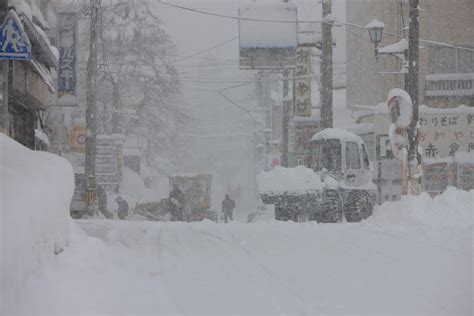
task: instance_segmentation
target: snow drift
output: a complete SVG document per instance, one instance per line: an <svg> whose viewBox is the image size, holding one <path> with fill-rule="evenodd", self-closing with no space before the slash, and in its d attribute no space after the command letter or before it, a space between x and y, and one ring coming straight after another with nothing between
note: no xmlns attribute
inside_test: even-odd
<svg viewBox="0 0 474 316"><path fill-rule="evenodd" d="M235 223L225 225L207 221L192 223L175 223L81 220L73 227L70 246L46 272L35 280L23 295L25 301L21 311L27 314L64 315L120 314L127 315L330 315L472 315L472 217L473 193L451 189L440 196L433 199L426 195L405 198L397 202L383 204L376 209L373 217L360 223L323 224L268 221L249 224Z"/></svg>
<svg viewBox="0 0 474 316"><path fill-rule="evenodd" d="M400 201L391 202L387 202L375 209L374 214L368 221L379 224L402 224L405 226L417 226L422 225L437 229L439 231L445 229L456 231L463 229L472 229L473 224L474 204L474 189L469 192L450 187L441 195L431 198L428 193L423 193L419 196L403 196Z"/></svg>
<svg viewBox="0 0 474 316"><path fill-rule="evenodd" d="M0 294L2 303L0 309L0 314L8 314L21 304L22 293L31 275L39 275L44 267L48 265L55 254L60 253L68 242L68 233L70 221L69 212L69 207L74 187L74 178L72 166L64 159L58 156L43 152L34 152L21 145L5 135L0 133L0 193L1 201L0 216L1 232L0 236L1 288Z"/></svg>
<svg viewBox="0 0 474 316"><path fill-rule="evenodd" d="M294 168L287 168L279 167L267 172L259 172L257 179L259 189L261 193L280 194L286 193L287 194L301 194L312 193L322 191L324 186L319 175L312 170L303 166L299 166Z"/></svg>

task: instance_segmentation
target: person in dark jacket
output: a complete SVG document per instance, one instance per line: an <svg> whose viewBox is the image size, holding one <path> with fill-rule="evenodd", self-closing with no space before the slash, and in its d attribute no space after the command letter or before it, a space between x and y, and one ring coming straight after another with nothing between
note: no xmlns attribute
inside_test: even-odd
<svg viewBox="0 0 474 316"><path fill-rule="evenodd" d="M224 220L226 224L229 221L227 220L232 220L233 222L233 210L235 207L235 203L230 197L227 193L225 196L225 198L222 203L222 212L224 216Z"/></svg>
<svg viewBox="0 0 474 316"><path fill-rule="evenodd" d="M174 184L173 187L172 191L170 193L170 210L174 220L179 221L184 221L184 213L185 201L185 197L184 193L180 190L177 184Z"/></svg>
<svg viewBox="0 0 474 316"><path fill-rule="evenodd" d="M124 220L127 215L128 215L129 207L127 202L120 196L119 195L116 199L116 201L118 205L118 217L122 220Z"/></svg>

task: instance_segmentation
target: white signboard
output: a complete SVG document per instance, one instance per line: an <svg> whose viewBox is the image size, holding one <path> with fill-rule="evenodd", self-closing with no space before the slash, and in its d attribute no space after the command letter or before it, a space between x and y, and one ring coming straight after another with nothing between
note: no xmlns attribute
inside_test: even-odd
<svg viewBox="0 0 474 316"><path fill-rule="evenodd" d="M246 7L239 8L239 31L240 65L241 69L261 69L294 68L295 64L297 41L297 9L295 4L289 3L276 2L274 3L256 4Z"/></svg>
<svg viewBox="0 0 474 316"><path fill-rule="evenodd" d="M474 152L474 108L466 106L460 106L456 108L446 109L440 109L432 108L422 105L419 109L419 120L420 124L419 137L419 142L423 150L425 158L429 159L440 158L446 158L452 156L457 152ZM387 107L386 111L377 111L374 121L378 141L377 145L380 149L378 159L391 158L391 152L387 147L389 143L386 133L390 124Z"/></svg>

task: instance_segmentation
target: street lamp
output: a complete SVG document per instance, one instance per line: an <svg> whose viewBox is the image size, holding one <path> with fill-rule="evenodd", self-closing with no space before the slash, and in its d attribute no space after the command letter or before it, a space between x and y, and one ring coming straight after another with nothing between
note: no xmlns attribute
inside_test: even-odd
<svg viewBox="0 0 474 316"><path fill-rule="evenodd" d="M385 25L384 24L384 23L375 19L366 25L366 29L368 29L370 39L373 44L374 44L375 48L375 55L377 58L378 54L378 46L382 39L383 30Z"/></svg>

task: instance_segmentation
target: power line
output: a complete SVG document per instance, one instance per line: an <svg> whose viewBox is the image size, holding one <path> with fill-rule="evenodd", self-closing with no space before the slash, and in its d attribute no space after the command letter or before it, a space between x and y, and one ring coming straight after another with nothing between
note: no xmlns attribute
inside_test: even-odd
<svg viewBox="0 0 474 316"><path fill-rule="evenodd" d="M275 20L265 19L247 18L229 15L226 15L199 10L187 7L181 6L158 0L158 3L173 7L192 12L219 17L237 20L252 21L257 22L280 23L321 23L321 21L307 21L285 20Z"/></svg>
<svg viewBox="0 0 474 316"><path fill-rule="evenodd" d="M273 20L263 19L247 18L235 16L219 14L195 9L181 6L158 0L157 2L165 5L173 7L192 12L208 15L231 19L239 20L260 22L277 23L325 23L332 24L335 26L348 26L367 30L368 29L364 26L351 23L338 21L337 20L329 21L307 20L299 20L295 21L291 20ZM444 46L463 50L474 51L474 49L466 47L452 45L452 44L430 40L426 40L420 39L420 41L429 44L439 46ZM387 32L383 32L384 34L395 37L400 37L399 35ZM339 25L334 24L338 23Z"/></svg>
<svg viewBox="0 0 474 316"><path fill-rule="evenodd" d="M191 55L187 56L184 57L174 61L169 62L171 63L174 63L182 61L193 57L200 54L204 53L222 46L235 40L239 38L238 36L233 38L216 45L211 47L197 52Z"/></svg>

